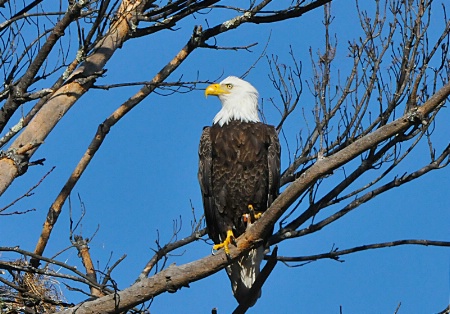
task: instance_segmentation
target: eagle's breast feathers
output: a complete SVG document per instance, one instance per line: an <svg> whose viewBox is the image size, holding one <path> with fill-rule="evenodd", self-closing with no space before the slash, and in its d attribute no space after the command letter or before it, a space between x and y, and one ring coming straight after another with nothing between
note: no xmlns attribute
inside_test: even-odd
<svg viewBox="0 0 450 314"><path fill-rule="evenodd" d="M200 144L199 155L200 159L199 176L203 197L206 221L210 238L217 244L224 240L228 226L232 226L234 234L237 237L245 231L246 227L241 217L248 212L248 205L252 205L256 212L264 212L277 195L279 183L279 154L280 150L277 133L274 127L258 122L250 122L233 121L223 126L215 125L204 128Z"/></svg>

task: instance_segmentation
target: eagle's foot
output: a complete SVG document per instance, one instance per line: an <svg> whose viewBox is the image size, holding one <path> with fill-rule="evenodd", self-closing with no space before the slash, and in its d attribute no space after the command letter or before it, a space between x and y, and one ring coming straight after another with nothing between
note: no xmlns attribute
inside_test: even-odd
<svg viewBox="0 0 450 314"><path fill-rule="evenodd" d="M242 216L245 223L253 223L262 216L262 212L255 213L255 211L253 205L249 204L248 207L249 213Z"/></svg>
<svg viewBox="0 0 450 314"><path fill-rule="evenodd" d="M229 255L229 245L233 243L235 238L233 233L232 230L228 230L227 232L227 236L225 240L222 243L214 245L213 248L213 252L223 248L227 256Z"/></svg>

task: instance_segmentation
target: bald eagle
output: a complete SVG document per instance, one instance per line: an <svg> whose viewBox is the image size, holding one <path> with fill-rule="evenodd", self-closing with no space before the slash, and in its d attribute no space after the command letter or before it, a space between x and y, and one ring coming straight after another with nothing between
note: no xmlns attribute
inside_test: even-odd
<svg viewBox="0 0 450 314"><path fill-rule="evenodd" d="M258 91L249 83L237 77L231 76L219 83L210 85L205 89L205 96L212 95L217 96L222 103L222 107L213 120L213 125L204 128L199 145L199 166L198 177L201 188L206 222L209 237L215 244L213 249L217 250L223 248L228 254L230 244L234 243L234 239L240 236L270 205L277 196L279 191L280 173L280 146L276 129L272 126L260 122L258 114ZM234 295L239 303L246 301L253 305L260 296L260 291L253 300L247 300L249 291L259 273L264 251L264 244L247 253L227 268L227 273L230 279Z"/></svg>

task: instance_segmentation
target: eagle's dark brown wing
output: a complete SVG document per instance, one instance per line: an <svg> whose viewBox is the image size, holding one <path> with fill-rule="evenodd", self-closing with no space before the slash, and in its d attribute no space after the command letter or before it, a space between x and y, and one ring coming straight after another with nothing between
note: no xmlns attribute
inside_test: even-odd
<svg viewBox="0 0 450 314"><path fill-rule="evenodd" d="M215 213L216 209L212 192L213 185L212 184L212 145L210 135L210 127L205 127L201 136L199 148L199 161L198 178L201 190L206 223L208 230L208 234L210 238L215 243L220 243L219 235L220 233L217 229L216 215Z"/></svg>
<svg viewBox="0 0 450 314"><path fill-rule="evenodd" d="M268 190L269 194L268 199L268 208L278 195L280 186L280 161L281 147L279 141L278 134L276 130L273 126L267 126L268 137L269 141L268 154Z"/></svg>

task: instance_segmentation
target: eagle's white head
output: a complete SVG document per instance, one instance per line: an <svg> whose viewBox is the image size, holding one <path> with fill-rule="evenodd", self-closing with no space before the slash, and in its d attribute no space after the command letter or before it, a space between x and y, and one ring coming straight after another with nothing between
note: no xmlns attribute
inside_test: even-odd
<svg viewBox="0 0 450 314"><path fill-rule="evenodd" d="M205 96L211 95L218 96L222 104L222 109L217 114L213 120L213 123L222 126L232 120L239 120L245 122L259 122L260 120L258 114L258 103L259 93L251 84L235 76L229 76L219 83L209 85L205 91Z"/></svg>

